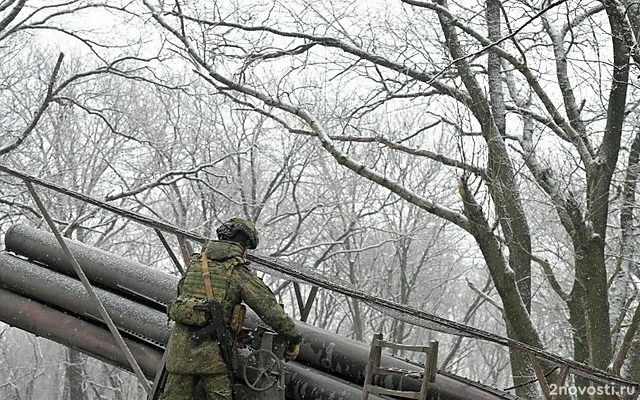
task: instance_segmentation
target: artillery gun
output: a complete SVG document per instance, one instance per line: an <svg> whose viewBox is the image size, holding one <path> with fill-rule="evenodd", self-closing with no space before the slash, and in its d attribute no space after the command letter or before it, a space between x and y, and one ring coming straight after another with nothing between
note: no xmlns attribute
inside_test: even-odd
<svg viewBox="0 0 640 400"><path fill-rule="evenodd" d="M53 235L44 231L21 225L10 227L5 236L5 247L11 253L0 253L0 320L9 324L68 346L125 369L131 369L87 294ZM246 317L247 347L238 352L235 371L237 397L268 400L301 399L361 399L366 365L369 359L370 347L302 322L296 322L304 338L299 356L295 362L282 363L283 342L249 310ZM67 245L88 278L146 377L150 381L156 378L171 327L166 318L166 304L173 296L179 278L79 242L68 240ZM428 399L467 400L516 399L512 395L451 374L439 373L428 391ZM376 384L395 390L420 391L420 380L414 377L421 371L421 367L389 356L382 356L382 366L415 372L410 375L384 379ZM369 399L378 400L385 396L369 395Z"/></svg>

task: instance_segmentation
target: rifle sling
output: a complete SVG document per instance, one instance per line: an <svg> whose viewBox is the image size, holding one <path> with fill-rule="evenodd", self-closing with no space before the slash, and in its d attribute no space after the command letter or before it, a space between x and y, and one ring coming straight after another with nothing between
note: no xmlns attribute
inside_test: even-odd
<svg viewBox="0 0 640 400"><path fill-rule="evenodd" d="M202 252L201 260L203 280L204 280L205 289L208 300L214 300L213 293L210 278L210 274L208 268L208 259L206 253Z"/></svg>
<svg viewBox="0 0 640 400"><path fill-rule="evenodd" d="M225 330L224 326L217 325L213 324L204 327L196 333L196 344L199 344L202 340L202 338L208 336L213 338L218 344L220 348L220 353L227 366L227 372L232 382L233 380L233 356L231 353L232 346L228 339L226 340L223 332L218 329ZM208 259L205 252L201 252L201 258L202 274L204 282L206 294L209 301L215 301L212 288L208 266ZM233 271L233 267L229 269L228 273L229 277ZM218 325L224 322L218 321ZM236 397L232 393L232 398ZM216 328L212 330L212 332L210 328ZM194 338L192 335L192 341Z"/></svg>

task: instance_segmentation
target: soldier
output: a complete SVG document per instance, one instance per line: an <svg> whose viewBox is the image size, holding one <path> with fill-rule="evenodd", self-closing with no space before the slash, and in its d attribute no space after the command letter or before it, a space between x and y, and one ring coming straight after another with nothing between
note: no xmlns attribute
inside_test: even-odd
<svg viewBox="0 0 640 400"><path fill-rule="evenodd" d="M259 243L258 234L252 222L235 217L220 226L216 231L219 240L207 242L202 253L192 255L186 273L178 284L178 296L168 304L168 317L176 322L167 347L166 369L168 373L162 400L190 400L198 381L202 380L209 400L232 400L233 373L229 357L231 353L231 342L229 328L234 307L243 301L257 313L263 321L286 339L289 344L284 356L286 360L294 360L299 351L301 336L292 319L286 314L269 288L247 267L248 263L245 259L246 249L255 249ZM220 333L202 338L197 335L207 326L217 327ZM215 310L222 312L217 314L224 321L212 320ZM213 313L209 312L211 304L216 307Z"/></svg>

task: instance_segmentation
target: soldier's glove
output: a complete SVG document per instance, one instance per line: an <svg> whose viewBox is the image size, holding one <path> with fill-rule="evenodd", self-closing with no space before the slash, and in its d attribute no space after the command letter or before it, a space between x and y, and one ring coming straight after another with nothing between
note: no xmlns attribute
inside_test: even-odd
<svg viewBox="0 0 640 400"><path fill-rule="evenodd" d="M285 361L291 361L295 360L300 350L300 344L292 344L290 343L285 351L283 356Z"/></svg>

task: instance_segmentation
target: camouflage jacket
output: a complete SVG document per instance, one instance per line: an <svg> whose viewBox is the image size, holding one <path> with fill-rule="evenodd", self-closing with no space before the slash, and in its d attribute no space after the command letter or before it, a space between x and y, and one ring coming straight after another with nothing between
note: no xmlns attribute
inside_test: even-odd
<svg viewBox="0 0 640 400"><path fill-rule="evenodd" d="M291 343L300 343L301 336L292 318L287 315L268 286L248 268L248 262L244 259L242 248L233 242L213 241L206 246L205 253L207 255L214 297L225 291L224 298L220 301L225 319L225 323L228 327L233 305L243 302L253 309L262 320ZM175 323L167 348L167 371L172 373L191 374L219 374L227 372L227 368L221 356L218 344L213 339L196 346L189 337L201 327ZM204 292L204 282L202 276L201 255L196 253L190 260L189 266L185 275L178 285L178 295L191 295L202 296ZM225 279L219 279L222 274Z"/></svg>

